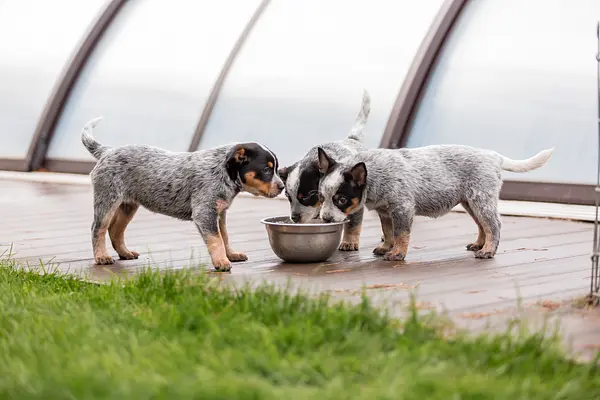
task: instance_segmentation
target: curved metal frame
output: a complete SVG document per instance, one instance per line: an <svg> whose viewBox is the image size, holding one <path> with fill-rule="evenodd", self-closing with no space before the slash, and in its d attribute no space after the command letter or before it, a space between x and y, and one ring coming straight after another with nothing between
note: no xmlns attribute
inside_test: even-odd
<svg viewBox="0 0 600 400"><path fill-rule="evenodd" d="M75 173L89 173L96 163L92 161L58 160L46 158L48 147L53 135L55 126L76 83L90 56L106 30L128 0L113 0L105 9L91 28L78 48L69 65L56 84L37 125L28 153L21 170L47 170ZM199 144L203 133L220 93L228 73L251 31L266 8L270 4L270 0L263 0L259 5L244 28L225 62L206 102L189 147L189 151L195 151Z"/></svg>
<svg viewBox="0 0 600 400"><path fill-rule="evenodd" d="M432 72L438 61L438 56L459 15L467 4L469 0L448 0L441 8L414 59L388 120L381 142L379 147L398 148L405 146L412 127L417 109L423 97ZM502 188L500 198L506 200L516 200L594 205L594 185L531 182L517 181L505 181Z"/></svg>
<svg viewBox="0 0 600 400"><path fill-rule="evenodd" d="M72 58L70 63L57 82L47 102L36 128L26 159L27 170L37 170L42 167L47 152L48 146L54 132L54 128L74 85L87 62L89 56L95 48L103 34L127 0L112 0L93 24Z"/></svg>
<svg viewBox="0 0 600 400"><path fill-rule="evenodd" d="M393 148L402 147L409 127L409 123L419 102L421 91L427 81L438 54L444 43L447 36L452 28L457 17L467 2L467 0L446 0L439 10L421 44L408 71L391 112L379 146L385 148Z"/></svg>
<svg viewBox="0 0 600 400"><path fill-rule="evenodd" d="M0 168L19 171L38 170L44 165L50 169L63 172L88 173L95 163L66 160L46 160L48 146L54 132L55 127L73 88L94 49L106 30L128 0L112 0L93 23L61 75L48 99L38 122L25 159L0 159ZM435 17L413 60L389 117L380 146L391 148L403 147L406 143L417 108L424 94L424 89L438 60L438 56L455 22L468 0L446 0ZM594 204L594 194L593 185L585 185L507 181L504 185L500 197L504 199L559 202L563 203ZM234 45L213 86L198 123L189 147L190 152L197 149L227 76L236 58L257 22L271 1L263 0L250 19Z"/></svg>
<svg viewBox="0 0 600 400"><path fill-rule="evenodd" d="M264 12L267 7L270 3L270 0L263 0L259 5L250 19L234 45L222 68L220 73L212 88L198 123L193 137L189 147L189 152L197 150L204 132L228 74L238 55L255 25Z"/></svg>

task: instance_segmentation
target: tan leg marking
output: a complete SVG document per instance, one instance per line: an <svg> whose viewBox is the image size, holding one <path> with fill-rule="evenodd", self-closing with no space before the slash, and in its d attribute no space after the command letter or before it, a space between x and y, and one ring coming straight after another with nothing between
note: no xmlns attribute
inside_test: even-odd
<svg viewBox="0 0 600 400"><path fill-rule="evenodd" d="M93 252L94 256L95 264L100 265L109 265L115 263L112 257L108 252L106 245L106 233L107 233L109 224L116 210L116 208L109 213L104 219L96 234L93 238Z"/></svg>
<svg viewBox="0 0 600 400"><path fill-rule="evenodd" d="M119 255L120 259L125 260L137 259L139 257L139 253L128 249L125 243L124 234L127 226L130 222L138 209L138 205L121 205L117 210L108 229L109 236L113 247Z"/></svg>
<svg viewBox="0 0 600 400"><path fill-rule="evenodd" d="M478 236L476 240L471 246L471 248L476 250L476 249L484 247L484 246L486 242L486 234L483 228L479 223L478 226Z"/></svg>
<svg viewBox="0 0 600 400"><path fill-rule="evenodd" d="M339 250L344 251L356 251L359 249L361 226L362 228L362 222L360 225L356 225L350 228L347 224L344 228L343 238L342 242L339 247Z"/></svg>
<svg viewBox="0 0 600 400"><path fill-rule="evenodd" d="M219 216L219 229L225 249L227 258L233 262L245 261L249 258L243 253L239 252L235 252L229 245L229 239L227 230L226 225L226 213L224 210Z"/></svg>
<svg viewBox="0 0 600 400"><path fill-rule="evenodd" d="M216 270L223 271L229 271L231 268L231 264L229 260L226 255L226 251L221 235L214 235L206 237L206 241L208 251L211 257L212 263Z"/></svg>
<svg viewBox="0 0 600 400"><path fill-rule="evenodd" d="M494 247L494 238L492 234L492 231L488 224L483 224L483 229L485 237L485 243L481 250L477 251L475 254L475 258L482 258L486 259L493 258L495 255L496 250Z"/></svg>
<svg viewBox="0 0 600 400"><path fill-rule="evenodd" d="M393 245L393 238L392 221L390 216L383 214L379 213L379 217L381 222L382 230L384 234L382 239L383 243L375 248L373 251L374 254L379 255L383 255L387 253L391 249Z"/></svg>
<svg viewBox="0 0 600 400"><path fill-rule="evenodd" d="M407 253L410 239L410 234L406 233L402 233L398 236L393 238L393 245L389 252L385 254L383 259L389 261L400 261L404 260Z"/></svg>
<svg viewBox="0 0 600 400"><path fill-rule="evenodd" d="M475 216L470 206L466 203L462 203L463 207L471 217L476 224L478 228L478 236L475 242L467 245L466 249L470 251L477 251L483 248L486 241L486 236L483 227L479 221Z"/></svg>

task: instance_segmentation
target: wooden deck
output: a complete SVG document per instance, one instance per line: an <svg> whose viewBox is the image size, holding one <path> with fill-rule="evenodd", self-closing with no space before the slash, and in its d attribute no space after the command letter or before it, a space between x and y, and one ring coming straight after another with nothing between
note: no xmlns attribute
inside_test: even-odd
<svg viewBox="0 0 600 400"><path fill-rule="evenodd" d="M547 315L559 320L575 351L589 355L598 350L600 342L600 315L595 311L579 311L562 302L585 295L589 289L589 279L592 225L587 223L539 218L503 217L502 237L497 257L492 260L477 260L464 247L476 237L476 226L465 213L451 213L437 220L417 218L406 262L384 262L372 255L372 249L379 243L381 231L378 218L370 212L365 218L359 252L338 252L326 263L299 265L281 263L270 249L265 228L258 222L261 218L289 213L287 201L252 198L239 196L228 213L228 225L233 248L249 255L249 261L235 264L231 273L224 279L234 281L247 280L283 283L291 279L293 284L313 291L330 291L335 298L357 301L360 290L365 289L376 301L386 305L394 313L402 313L411 293L416 291L419 308L445 310L459 325L472 329L480 329L485 325L502 327L507 320L523 313L534 316ZM126 239L129 247L141 253L140 260L118 261L112 267L93 266L90 236L92 209L91 186L69 185L0 180L0 252L12 249L15 259L33 264L44 263L72 273L84 273L92 280L106 280L120 273L131 274L141 267L180 268L209 264L208 254L193 224L140 210L127 230ZM517 299L522 302L522 309L517 309Z"/></svg>

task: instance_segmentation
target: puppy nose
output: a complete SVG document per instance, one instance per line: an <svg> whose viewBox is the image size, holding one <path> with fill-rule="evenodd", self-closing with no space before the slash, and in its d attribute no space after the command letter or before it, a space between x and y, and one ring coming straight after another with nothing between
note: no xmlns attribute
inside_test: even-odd
<svg viewBox="0 0 600 400"><path fill-rule="evenodd" d="M324 215L322 218L322 219L325 223L329 223L333 222L333 217L329 215Z"/></svg>
<svg viewBox="0 0 600 400"><path fill-rule="evenodd" d="M296 223L300 221L301 217L300 214L295 213L294 212L291 216L292 221Z"/></svg>
<svg viewBox="0 0 600 400"><path fill-rule="evenodd" d="M277 185L278 191L281 192L284 190L285 186L283 183L284 182L278 182Z"/></svg>

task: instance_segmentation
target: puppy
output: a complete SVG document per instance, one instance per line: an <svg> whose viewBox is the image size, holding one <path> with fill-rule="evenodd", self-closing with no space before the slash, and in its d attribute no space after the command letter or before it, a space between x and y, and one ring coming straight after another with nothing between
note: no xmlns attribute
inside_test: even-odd
<svg viewBox="0 0 600 400"><path fill-rule="evenodd" d="M414 215L418 215L436 218L449 212L454 206L461 204L479 227L477 241L466 246L467 250L474 251L476 258L493 258L499 244L501 224L497 210L499 195L502 184L501 171L526 172L542 167L551 156L553 149L545 150L526 160L513 160L492 151L457 145L439 145L410 149L379 149L360 152L350 160L339 162L321 148L318 149L319 169L325 175L320 183L321 217L326 222L341 221L357 213L361 213L365 206L370 210L377 210L384 234L384 243L373 250L375 255L384 255L384 260L401 261L406 257Z"/></svg>
<svg viewBox="0 0 600 400"><path fill-rule="evenodd" d="M292 165L279 170L279 174L285 183L285 194L290 203L292 221L298 223L306 223L313 219L318 218L321 204L318 195L318 191L320 176L318 164L317 146L309 150L303 158ZM370 97L364 90L361 108L354 125L347 137L343 140L327 143L320 146L337 159L342 161L348 159L363 149L364 128L370 112ZM363 215L361 211L351 215L347 225L344 229L344 237L338 249L344 251L354 251L359 249L359 240Z"/></svg>
<svg viewBox="0 0 600 400"><path fill-rule="evenodd" d="M95 264L113 264L113 259L107 252L105 237L107 230L113 247L121 259L138 259L139 253L128 249L124 240L124 232L140 205L151 211L183 220L190 220L194 222L207 247L215 270L230 271L232 262L247 260L247 255L231 250L226 227L226 212L236 195L242 191L270 198L276 197L285 187L277 173L278 161L274 153L264 146L257 143L232 144L201 151L176 153L145 145L130 145L114 148L103 146L92 137L91 130L102 118L96 118L87 123L82 132L82 141L85 147L98 161L90 175L93 186L94 218L91 230Z"/></svg>

